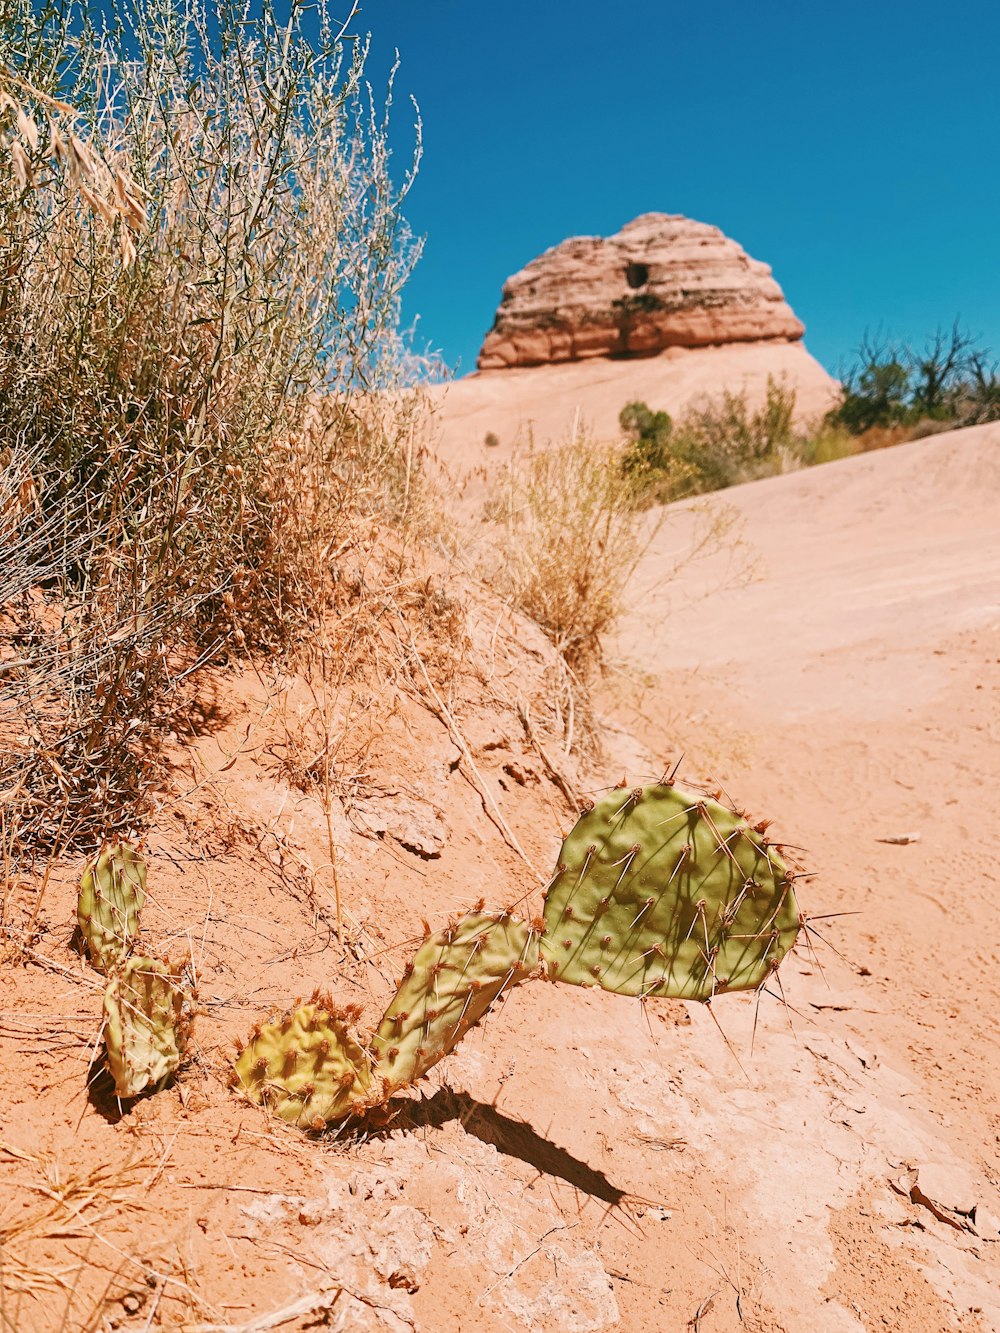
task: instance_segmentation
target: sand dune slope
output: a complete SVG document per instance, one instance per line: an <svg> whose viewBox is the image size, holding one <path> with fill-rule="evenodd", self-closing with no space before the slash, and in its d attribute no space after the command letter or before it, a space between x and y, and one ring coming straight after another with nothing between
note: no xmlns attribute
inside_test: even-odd
<svg viewBox="0 0 1000 1333"><path fill-rule="evenodd" d="M607 691L623 720L660 752L681 744L692 762L765 814L778 814L777 836L798 844L816 877L802 893L809 911L846 914L815 923L833 949L820 950L830 989L809 964L784 981L799 1044L786 1063L770 1042L766 1068L750 1067L772 1090L770 1178L734 1186L733 1223L772 1275L781 1256L799 1250L795 1276L768 1284L768 1296L789 1327L1000 1328L1000 1244L973 1234L990 1230L1000 1164L1000 1066L995 1015L1000 987L1000 878L990 836L1000 822L1000 426L991 424L736 489L707 502L734 510L758 567L750 585L728 587L732 550L668 576L703 517L695 505L676 506L652 541L617 648L646 674L625 703L619 686ZM723 1159L719 1128L742 1114L743 1135L765 1128L749 1092L706 1131ZM744 1160L738 1135L730 1140L731 1170ZM810 1301L795 1286L811 1274L815 1284ZM926 1183L903 1201L915 1172Z"/></svg>
<svg viewBox="0 0 1000 1333"><path fill-rule="evenodd" d="M3 929L12 937L30 918L33 942L0 968L0 1325L28 1333L75 1328L240 1333L269 1328L432 1333L897 1333L992 1333L1000 1328L1000 1060L1000 874L992 843L1000 821L1000 426L962 432L748 486L670 510L652 536L615 649L634 669L608 672L600 705L619 729L589 775L558 751L563 731L551 718L555 660L539 631L481 586L431 561L410 589L418 625L463 607L453 637L418 645L430 666L334 702L300 677L222 670L210 678L190 741L177 745L169 787L146 841L151 891L141 926L146 953L192 958L200 1005L189 1059L172 1087L120 1106L98 1059L103 984L73 945L80 858L5 881ZM683 775L721 782L816 874L795 888L819 935L781 966L782 994L720 996L711 1010L534 981L518 988L388 1119L345 1137L306 1138L229 1089L233 1050L257 1022L321 987L377 1023L427 919L437 925L480 898L534 916L581 789L648 780L683 754ZM679 567L708 510L742 519L742 544ZM338 786L326 799L303 777L337 739Z"/></svg>

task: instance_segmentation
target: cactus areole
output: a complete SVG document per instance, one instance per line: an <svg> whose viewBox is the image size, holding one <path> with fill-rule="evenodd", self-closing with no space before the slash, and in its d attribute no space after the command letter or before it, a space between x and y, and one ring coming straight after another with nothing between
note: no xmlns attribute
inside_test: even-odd
<svg viewBox="0 0 1000 1333"><path fill-rule="evenodd" d="M413 1084L449 1052L510 988L534 978L607 989L623 995L709 1001L720 993L763 987L795 943L801 924L790 870L763 832L716 799L665 781L645 788L615 789L585 811L563 844L555 874L548 887L543 924L477 908L423 939L366 1050L344 1022L357 1016L316 1000L255 1031L236 1061L234 1081L248 1097L296 1125L316 1129L366 1113Z"/></svg>
<svg viewBox="0 0 1000 1333"><path fill-rule="evenodd" d="M78 900L78 925L92 963L102 973L109 974L121 966L132 951L139 932L139 917L146 898L146 864L139 851L129 842L121 841L104 847L87 867L82 878Z"/></svg>
<svg viewBox="0 0 1000 1333"><path fill-rule="evenodd" d="M509 913L472 912L426 939L417 952L380 1024L374 1043L379 1072L390 1088L409 1085L449 1053L469 1030L479 1022L503 993L538 971L538 931Z"/></svg>
<svg viewBox="0 0 1000 1333"><path fill-rule="evenodd" d="M149 957L133 956L110 980L105 992L104 1003L106 1062L119 1098L132 1098L162 1086L177 1069L183 1057L189 1026L185 1010L187 997L182 978L182 969Z"/></svg>
<svg viewBox="0 0 1000 1333"><path fill-rule="evenodd" d="M720 993L758 988L766 981L795 942L801 924L791 876L784 862L759 831L718 801L679 786L665 783L630 790L614 789L583 814L563 844L556 871L547 891L541 953L550 979L583 986L599 986L619 994L705 1001Z"/></svg>
<svg viewBox="0 0 1000 1333"><path fill-rule="evenodd" d="M329 998L316 993L311 1001L272 1023L256 1027L235 1065L236 1081L247 1097L299 1128L320 1128L330 1121L343 1120L349 1113L366 1105L371 1081L368 1055L352 1036L349 1025L357 1011L337 1010Z"/></svg>

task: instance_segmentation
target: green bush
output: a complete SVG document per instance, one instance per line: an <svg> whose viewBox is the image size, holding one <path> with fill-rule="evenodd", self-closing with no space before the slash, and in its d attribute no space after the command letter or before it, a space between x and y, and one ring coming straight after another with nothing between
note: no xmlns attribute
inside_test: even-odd
<svg viewBox="0 0 1000 1333"><path fill-rule="evenodd" d="M856 436L903 427L906 439L927 433L937 424L960 426L1000 419L1000 374L996 363L956 321L950 331L940 329L917 351L877 335L866 335L857 351L854 363L842 378L843 401L827 417L831 425L844 428Z"/></svg>
<svg viewBox="0 0 1000 1333"><path fill-rule="evenodd" d="M804 442L793 426L796 393L769 376L764 404L755 410L750 407L747 395L725 391L720 399L708 401L693 408L675 425L667 412L652 412L644 402L628 403L618 418L627 440L621 463L623 474L636 484L641 504L665 503L688 495L715 490L797 466L802 460Z"/></svg>

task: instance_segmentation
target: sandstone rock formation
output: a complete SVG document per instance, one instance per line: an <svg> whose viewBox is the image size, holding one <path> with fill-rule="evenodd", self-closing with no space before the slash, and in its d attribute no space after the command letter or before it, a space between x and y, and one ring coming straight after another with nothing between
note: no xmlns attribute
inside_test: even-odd
<svg viewBox="0 0 1000 1333"><path fill-rule="evenodd" d="M494 323L481 348L477 364L480 370L533 366L598 357L623 357L655 354L667 348L775 340L800 340L805 329L787 304L769 266L754 259L716 227L675 215L648 213L632 221L613 237L573 237L546 251L506 282Z"/></svg>

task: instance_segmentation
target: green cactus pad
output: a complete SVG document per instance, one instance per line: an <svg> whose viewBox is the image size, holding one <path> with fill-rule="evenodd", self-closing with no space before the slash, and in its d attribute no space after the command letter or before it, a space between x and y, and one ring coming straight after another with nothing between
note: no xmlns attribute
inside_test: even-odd
<svg viewBox="0 0 1000 1333"><path fill-rule="evenodd" d="M321 1129L328 1122L339 1121L370 1104L372 1082L369 1056L349 1032L348 1022L359 1015L356 1009L337 1011L330 1000L315 994L310 1002L291 1012L280 1020L255 1029L250 1041L235 1063L236 1083L253 1102L264 1105L284 1120L301 1128Z"/></svg>
<svg viewBox="0 0 1000 1333"><path fill-rule="evenodd" d="M101 972L108 974L115 970L132 951L139 929L139 914L145 901L146 869L144 860L133 844L123 841L105 846L97 857L89 864L82 877L78 901L78 924L92 962Z"/></svg>
<svg viewBox="0 0 1000 1333"><path fill-rule="evenodd" d="M760 987L794 943L801 923L789 873L782 859L748 823L718 801L669 783L632 790L614 789L583 814L563 845L556 872L547 892L541 954L551 979L637 996L665 996L705 1001L720 993Z"/></svg>
<svg viewBox="0 0 1000 1333"><path fill-rule="evenodd" d="M162 1084L180 1066L191 1023L186 1012L188 995L181 981L182 969L147 957L134 956L108 982L104 1000L106 1062L119 1098L133 1098Z"/></svg>
<svg viewBox="0 0 1000 1333"><path fill-rule="evenodd" d="M456 1046L465 1034L480 1021L501 994L538 971L538 932L526 923L506 913L491 914L476 910L427 938L417 952L383 1018L373 1043L378 1072L390 1090L413 1083Z"/></svg>

